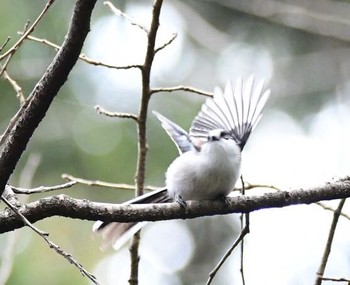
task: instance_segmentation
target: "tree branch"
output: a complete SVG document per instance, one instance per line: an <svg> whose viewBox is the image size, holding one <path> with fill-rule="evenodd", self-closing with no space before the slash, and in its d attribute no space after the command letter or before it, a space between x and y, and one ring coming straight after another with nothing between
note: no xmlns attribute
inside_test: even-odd
<svg viewBox="0 0 350 285"><path fill-rule="evenodd" d="M147 148L146 125L149 101L151 97L150 78L152 66L155 54L155 46L157 33L159 26L159 18L163 0L156 0L153 5L152 18L150 28L147 34L148 40L146 53L144 63L141 70L142 80L142 87L141 104L139 114L137 120L138 144L138 149L136 170L135 177L135 195L138 196L143 194L145 176L146 162ZM139 265L138 247L140 239L140 231L134 235L129 251L130 249L131 266L129 282L130 285L138 285L138 263Z"/></svg>
<svg viewBox="0 0 350 285"><path fill-rule="evenodd" d="M217 201L189 201L186 209L181 208L177 203L136 205L126 205L99 203L83 200L75 199L65 195L60 195L44 198L26 205L19 209L19 212L25 216L31 223L53 216L60 216L85 220L96 220L122 222L154 221L176 219L188 219L203 216L221 215L235 213L246 213L269 208L279 208L293 205L308 204L315 203L322 200L328 200L341 199L350 197L350 177L343 179L314 188L270 193L258 196L240 196L231 198L227 198L227 202ZM23 221L15 214L8 210L0 213L0 233L7 232L24 226Z"/></svg>
<svg viewBox="0 0 350 285"><path fill-rule="evenodd" d="M331 250L334 237L340 214L344 205L346 201L345 197L341 199L337 208L333 215L333 218L328 237L326 245L321 262L320 266L318 270L316 278L315 285L321 285L323 280L323 277Z"/></svg>
<svg viewBox="0 0 350 285"><path fill-rule="evenodd" d="M33 133L41 121L45 116L47 110L60 89L67 79L68 75L77 61L86 37L90 29L90 19L96 0L77 0L71 21L68 33L62 46L43 76L33 90L30 96L30 101L27 107L18 119L8 136L3 149L0 155L0 196L3 192L6 184L10 176L14 170L18 161L25 149Z"/></svg>

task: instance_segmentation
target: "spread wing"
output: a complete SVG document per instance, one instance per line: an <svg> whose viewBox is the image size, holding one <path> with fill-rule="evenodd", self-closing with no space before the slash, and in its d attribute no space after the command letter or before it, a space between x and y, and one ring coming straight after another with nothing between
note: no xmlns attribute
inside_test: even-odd
<svg viewBox="0 0 350 285"><path fill-rule="evenodd" d="M179 153L180 154L184 153L193 149L198 149L192 142L190 137L186 131L184 130L179 126L155 111L153 111L153 114L158 118L162 125L162 126L173 141L178 149Z"/></svg>
<svg viewBox="0 0 350 285"><path fill-rule="evenodd" d="M245 81L241 78L234 82L230 81L227 83L224 91L217 87L214 91L214 97L206 100L198 114L193 121L189 133L190 138L196 138L206 142L209 131L216 129L222 129L228 132L230 137L243 149L251 133L258 123L261 118L263 109L270 95L270 90L264 88L264 81L255 82L253 75Z"/></svg>

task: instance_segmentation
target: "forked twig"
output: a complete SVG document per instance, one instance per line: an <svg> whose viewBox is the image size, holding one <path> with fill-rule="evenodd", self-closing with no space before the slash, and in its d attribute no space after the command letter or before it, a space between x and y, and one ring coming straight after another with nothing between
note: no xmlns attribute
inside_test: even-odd
<svg viewBox="0 0 350 285"><path fill-rule="evenodd" d="M23 91L21 87L17 82L17 81L10 77L10 76L7 71L8 70L4 70L3 73L3 77L8 81L15 91L16 93L16 97L19 99L20 103L20 104L24 104L25 100L25 95L24 97Z"/></svg>
<svg viewBox="0 0 350 285"><path fill-rule="evenodd" d="M36 19L30 27L26 29L26 30L23 34L18 40L8 51L1 55L0 56L0 60L1 60L11 54L14 53L23 42L28 35L33 32L36 26L51 6L55 0L49 0L46 4L44 8Z"/></svg>

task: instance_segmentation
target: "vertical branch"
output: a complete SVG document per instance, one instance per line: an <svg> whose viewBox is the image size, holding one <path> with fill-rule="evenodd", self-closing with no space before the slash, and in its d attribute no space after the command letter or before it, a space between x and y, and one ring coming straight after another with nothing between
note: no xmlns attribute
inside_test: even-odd
<svg viewBox="0 0 350 285"><path fill-rule="evenodd" d="M140 110L137 123L138 123L138 156L136 173L135 178L136 189L135 190L135 195L138 196L143 194L143 190L145 177L145 166L147 151L146 124L149 101L151 96L150 79L151 70L155 54L155 47L156 37L159 25L159 18L163 0L155 0L153 7L151 26L147 35L148 41L147 49L144 63L141 69L142 83L142 93ZM131 263L131 269L129 281L129 285L138 285L138 268L139 260L138 249L140 238L140 232L134 235L130 249Z"/></svg>
<svg viewBox="0 0 350 285"><path fill-rule="evenodd" d="M244 239L242 239L241 244L241 251L240 270L242 282L242 285L245 285L244 265ZM249 213L245 213L245 214L242 213L240 218L241 220L241 231L242 231L244 227L244 222L245 224L245 225L248 229L248 233L249 231ZM242 189L241 191L242 195L245 195L245 185L243 177L243 175L241 175L240 180L241 178Z"/></svg>
<svg viewBox="0 0 350 285"><path fill-rule="evenodd" d="M142 94L141 103L138 121L138 157L136 173L136 196L142 195L144 183L145 173L145 163L147 151L146 128L146 123L148 107L149 102L151 94L150 81L150 75L155 53L155 47L156 37L159 25L159 20L160 12L163 0L156 0L153 7L153 13L151 26L148 35L148 44L144 63L141 70L142 72Z"/></svg>
<svg viewBox="0 0 350 285"><path fill-rule="evenodd" d="M315 280L315 285L321 285L322 283L323 278L328 259L328 258L330 254L334 236L339 217L341 213L343 207L345 203L346 199L341 199L338 206L333 215L333 218L328 237L326 245L322 259L321 264L317 273L316 282Z"/></svg>

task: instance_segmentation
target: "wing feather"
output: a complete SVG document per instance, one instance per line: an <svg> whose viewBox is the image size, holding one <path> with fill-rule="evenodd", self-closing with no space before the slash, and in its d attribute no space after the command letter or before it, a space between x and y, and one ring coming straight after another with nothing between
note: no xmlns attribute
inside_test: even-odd
<svg viewBox="0 0 350 285"><path fill-rule="evenodd" d="M234 82L230 81L226 84L224 91L219 88L215 88L213 97L206 100L197 116L195 118L192 123L189 136L197 139L206 140L209 132L215 129L222 129L227 132L236 143L243 149L252 131L256 126L260 120L262 115L262 111L270 95L270 90L264 88L264 81L260 81L256 84L253 75L245 80L240 78Z"/></svg>

